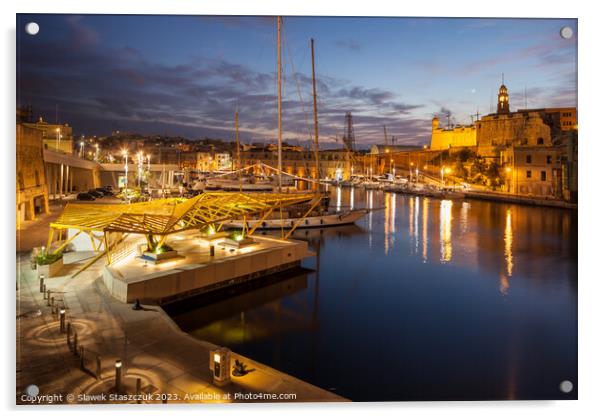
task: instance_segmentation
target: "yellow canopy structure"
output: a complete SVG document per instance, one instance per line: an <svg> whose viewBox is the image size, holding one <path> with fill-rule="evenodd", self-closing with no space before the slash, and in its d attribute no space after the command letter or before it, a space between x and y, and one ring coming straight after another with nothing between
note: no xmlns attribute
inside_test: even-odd
<svg viewBox="0 0 602 419"><path fill-rule="evenodd" d="M201 229L207 226L214 226L216 230L220 229L226 220L244 218L249 215L262 214L266 216L276 208L281 208L317 199L316 195L311 193L251 193L229 192L209 192L189 199L177 198L169 198L131 204L70 203L66 205L62 213L55 222L51 223L47 247L50 252L54 232L58 231L60 237L63 230L70 229L78 230L75 234L61 243L52 253L59 253L74 238L81 233L88 233L96 250L93 232L102 233L104 237L104 251L95 260L106 253L110 264L110 255L108 251L130 233L159 236L161 245L170 234L192 229ZM119 233L118 238L111 243L108 236L111 233Z"/></svg>

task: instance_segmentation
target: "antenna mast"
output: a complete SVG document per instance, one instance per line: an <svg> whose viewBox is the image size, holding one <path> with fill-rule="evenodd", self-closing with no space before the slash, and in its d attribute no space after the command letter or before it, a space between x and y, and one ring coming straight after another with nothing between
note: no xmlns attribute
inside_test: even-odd
<svg viewBox="0 0 602 419"><path fill-rule="evenodd" d="M239 134L238 115L238 111L236 111L235 114L235 135L236 141L237 159L239 183L239 191L242 192L242 171L240 147Z"/></svg>
<svg viewBox="0 0 602 419"><path fill-rule="evenodd" d="M278 111L278 191L281 192L282 190L282 118L282 87L281 74L282 70L281 61L281 16L277 16L277 73L278 95L277 105Z"/></svg>
<svg viewBox="0 0 602 419"><path fill-rule="evenodd" d="M313 96L314 116L314 153L316 169L316 179L320 179L319 152L319 136L318 125L317 102L317 93L316 84L315 69L314 46L314 40L312 37L311 42L312 71Z"/></svg>

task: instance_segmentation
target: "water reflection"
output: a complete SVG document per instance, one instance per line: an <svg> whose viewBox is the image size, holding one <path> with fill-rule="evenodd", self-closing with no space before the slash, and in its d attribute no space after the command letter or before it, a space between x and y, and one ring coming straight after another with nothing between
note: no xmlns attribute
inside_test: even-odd
<svg viewBox="0 0 602 419"><path fill-rule="evenodd" d="M430 198L426 198L423 200L424 206L422 222L422 260L426 263L428 259L428 246L429 242L428 235L428 230L429 218L428 220Z"/></svg>
<svg viewBox="0 0 602 419"><path fill-rule="evenodd" d="M430 400L574 398L576 393L566 395L558 392L558 376L577 383L577 221L575 212L477 201L445 200L343 188L340 205L375 208L356 225L320 230L297 230L292 237L305 241L318 256L307 260L303 266L315 270L301 278L297 274L278 285L269 284L246 292L251 295L230 295L218 302L199 303L172 315L177 323L196 337L229 347L252 358L354 400ZM378 376L378 386L374 385L374 364L361 361L376 358L387 372ZM331 189L333 206L337 205L338 191Z"/></svg>
<svg viewBox="0 0 602 419"><path fill-rule="evenodd" d="M512 246L513 242L512 223L512 214L510 209L507 209L506 214L506 223L504 236L505 250L506 270L508 277L512 276L513 264Z"/></svg>
<svg viewBox="0 0 602 419"><path fill-rule="evenodd" d="M442 200L440 203L440 236L441 262L447 262L451 261L452 255L452 236L451 232L452 220L452 212L453 202L450 200Z"/></svg>

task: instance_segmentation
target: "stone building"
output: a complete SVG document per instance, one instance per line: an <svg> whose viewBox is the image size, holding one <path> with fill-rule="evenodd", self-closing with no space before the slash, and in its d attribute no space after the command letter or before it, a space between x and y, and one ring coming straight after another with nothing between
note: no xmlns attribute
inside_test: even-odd
<svg viewBox="0 0 602 419"><path fill-rule="evenodd" d="M465 126L459 125L448 128L444 128L440 126L438 117L434 117L432 120L432 131L430 148L433 150L441 150L456 147L474 147L477 143L477 132L474 124Z"/></svg>
<svg viewBox="0 0 602 419"><path fill-rule="evenodd" d="M522 147L550 147L562 143L568 132L577 130L576 107L529 109L520 109L514 112L510 111L507 87L503 84L499 88L498 101L498 113L486 115L476 122L476 136L479 155L489 159L499 159L501 152L507 147L513 146Z"/></svg>
<svg viewBox="0 0 602 419"><path fill-rule="evenodd" d="M505 175L505 190L511 193L577 201L577 112L575 107L528 109L520 109L514 112L510 110L507 87L503 84L499 88L497 113L485 116L476 122L477 138L477 154L488 161L497 163L504 167Z"/></svg>
<svg viewBox="0 0 602 419"><path fill-rule="evenodd" d="M45 121L40 117L38 121L34 123L25 123L24 125L29 127L38 129L42 132L44 148L69 154L73 153L73 136L72 127L67 124L51 124Z"/></svg>
<svg viewBox="0 0 602 419"><path fill-rule="evenodd" d="M17 229L19 229L23 221L28 220L34 220L37 214L44 213L48 213L48 193L43 156L43 136L40 130L19 123L16 126L16 201L16 215Z"/></svg>
<svg viewBox="0 0 602 419"><path fill-rule="evenodd" d="M538 197L563 199L563 157L565 150L563 146L549 147L527 146L509 146L501 154L502 164L505 168L505 191L510 193Z"/></svg>
<svg viewBox="0 0 602 419"><path fill-rule="evenodd" d="M320 150L319 155L320 173L320 177L333 179L340 178L348 179L354 171L361 174L364 169L363 164L358 157L357 153L351 153L344 150ZM316 178L315 156L313 152L307 151L288 150L282 152L282 167L285 172L301 177ZM267 147L254 147L241 152L241 159L243 167L249 166L259 162L262 162L273 167L277 167L278 161L277 152Z"/></svg>

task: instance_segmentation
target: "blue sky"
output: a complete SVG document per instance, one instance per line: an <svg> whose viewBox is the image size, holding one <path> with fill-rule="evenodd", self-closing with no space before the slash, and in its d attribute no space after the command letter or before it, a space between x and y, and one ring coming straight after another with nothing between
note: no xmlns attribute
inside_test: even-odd
<svg viewBox="0 0 602 419"><path fill-rule="evenodd" d="M502 71L511 95L511 109L524 108L526 88L528 107L577 106L577 21L572 19L496 19L283 17L284 120L285 138L290 142L306 142L312 131L310 38L315 38L321 142L333 146L343 133L345 111L353 112L357 144L383 143L383 127L401 143L420 144L429 141L431 117L450 114L452 123L469 124L473 113L487 114L494 108ZM65 15L17 15L18 103L32 106L35 114L54 122L56 104L61 122L69 122L78 134L105 135L116 129L151 134L183 135L191 139L208 137L233 138L233 112L239 108L242 141L273 141L276 137L276 26L274 17ZM23 28L29 21L39 22L41 30L37 36L26 35ZM570 40L558 36L562 26L571 26L576 34Z"/></svg>

